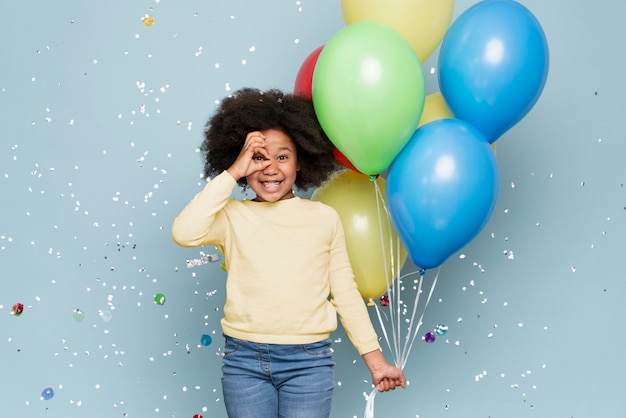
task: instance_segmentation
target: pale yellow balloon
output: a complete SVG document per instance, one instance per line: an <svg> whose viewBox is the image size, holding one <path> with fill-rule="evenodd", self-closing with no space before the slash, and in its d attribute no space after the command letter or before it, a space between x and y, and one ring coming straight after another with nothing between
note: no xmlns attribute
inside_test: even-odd
<svg viewBox="0 0 626 418"><path fill-rule="evenodd" d="M379 22L391 27L401 34L411 45L423 64L442 41L451 23L454 5L454 0L342 0L341 4L344 21L347 25L353 23L366 20Z"/></svg>
<svg viewBox="0 0 626 418"><path fill-rule="evenodd" d="M347 169L335 175L326 183L314 191L312 199L326 204L334 208L340 216L345 233L348 252L360 294L366 300L371 300L379 297L387 291L387 283L391 284L406 261L407 253L398 236L385 210L385 180L380 177L375 180L381 191L382 198L377 209L377 196L374 182L366 175ZM398 243L400 250L398 255Z"/></svg>
<svg viewBox="0 0 626 418"><path fill-rule="evenodd" d="M440 92L436 92L426 96L423 111L419 122L418 127L435 120L447 118L453 118L453 116Z"/></svg>
<svg viewBox="0 0 626 418"><path fill-rule="evenodd" d="M425 124L436 120L454 117L448 107L440 91L426 96L423 111L418 126L418 128ZM495 155L496 152L496 141L490 144Z"/></svg>

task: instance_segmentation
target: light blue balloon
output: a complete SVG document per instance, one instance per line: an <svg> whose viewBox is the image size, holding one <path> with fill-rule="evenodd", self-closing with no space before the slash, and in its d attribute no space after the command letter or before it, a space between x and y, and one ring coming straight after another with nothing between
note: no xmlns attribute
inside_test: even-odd
<svg viewBox="0 0 626 418"><path fill-rule="evenodd" d="M548 75L549 59L548 45L541 25L532 13L522 5L512 0L484 0L467 9L453 23L443 39L438 59L440 91L454 117L470 123L479 129L491 144L524 117L535 104L542 92Z"/></svg>
<svg viewBox="0 0 626 418"><path fill-rule="evenodd" d="M440 119L426 124L419 128L391 164L388 172L386 188L388 208L393 225L405 245L411 259L417 266L427 269L436 267L473 240L485 226L494 210L499 190L499 175L497 163L493 150L482 134L468 123L455 119Z"/></svg>

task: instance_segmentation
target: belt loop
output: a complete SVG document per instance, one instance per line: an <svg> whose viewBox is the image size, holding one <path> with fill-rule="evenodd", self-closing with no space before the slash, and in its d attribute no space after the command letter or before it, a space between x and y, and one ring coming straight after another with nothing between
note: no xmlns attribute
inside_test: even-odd
<svg viewBox="0 0 626 418"><path fill-rule="evenodd" d="M271 376L271 358L270 349L268 344L257 344L259 355L260 369L265 373Z"/></svg>

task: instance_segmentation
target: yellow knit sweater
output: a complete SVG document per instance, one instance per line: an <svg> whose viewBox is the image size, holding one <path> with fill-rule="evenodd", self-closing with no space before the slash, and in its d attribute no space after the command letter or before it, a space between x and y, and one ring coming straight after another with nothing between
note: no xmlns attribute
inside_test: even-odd
<svg viewBox="0 0 626 418"><path fill-rule="evenodd" d="M214 245L224 256L228 274L226 286L227 291L222 327L225 334L233 337L261 343L286 344L301 344L314 342L327 338L337 327L337 313L354 346L361 355L379 348L378 339L370 320L365 304L358 291L347 253L344 233L339 216L332 208L322 203L296 197L275 202L257 202L230 198L237 182L226 171L210 181L179 214L172 225L172 236L175 242L184 247Z"/></svg>

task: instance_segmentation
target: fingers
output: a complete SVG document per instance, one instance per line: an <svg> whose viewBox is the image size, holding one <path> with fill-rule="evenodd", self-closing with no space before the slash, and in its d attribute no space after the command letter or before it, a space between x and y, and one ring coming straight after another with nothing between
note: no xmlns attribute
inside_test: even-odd
<svg viewBox="0 0 626 418"><path fill-rule="evenodd" d="M255 131L247 134L246 139L244 143L244 148L254 147L257 148L261 148L265 146L265 137L261 132Z"/></svg>
<svg viewBox="0 0 626 418"><path fill-rule="evenodd" d="M396 379L384 378L378 385L378 390L381 392L386 392L391 390L395 390L396 387L400 387L404 388L405 387L405 383L400 379Z"/></svg>
<svg viewBox="0 0 626 418"><path fill-rule="evenodd" d="M246 138L243 149L243 152L249 154L250 157L257 155L261 155L266 158L269 158L269 155L266 149L266 144L265 137L260 131L249 132Z"/></svg>
<svg viewBox="0 0 626 418"><path fill-rule="evenodd" d="M264 135L259 131L254 131L247 134L245 140L238 157L228 170L231 175L237 180L252 173L263 169L269 165L269 154L265 148L266 144ZM263 159L255 161L254 157L259 155L263 157Z"/></svg>
<svg viewBox="0 0 626 418"><path fill-rule="evenodd" d="M265 139L264 135L260 132L259 131L255 131L247 134L246 139L244 143L244 147L252 145L254 145L258 146L263 144Z"/></svg>
<svg viewBox="0 0 626 418"><path fill-rule="evenodd" d="M380 381L377 386L379 391L384 392L391 390L393 390L398 387L406 388L406 378L404 374L401 370L394 367L389 370Z"/></svg>

